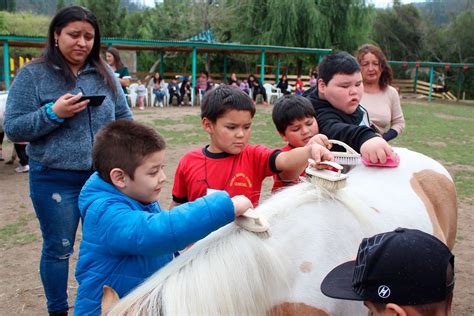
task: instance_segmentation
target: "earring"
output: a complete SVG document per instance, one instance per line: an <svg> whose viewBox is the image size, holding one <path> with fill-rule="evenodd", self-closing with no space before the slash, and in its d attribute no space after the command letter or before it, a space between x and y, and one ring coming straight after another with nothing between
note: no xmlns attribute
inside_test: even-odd
<svg viewBox="0 0 474 316"><path fill-rule="evenodd" d="M58 39L55 39L55 47L58 47Z"/></svg>

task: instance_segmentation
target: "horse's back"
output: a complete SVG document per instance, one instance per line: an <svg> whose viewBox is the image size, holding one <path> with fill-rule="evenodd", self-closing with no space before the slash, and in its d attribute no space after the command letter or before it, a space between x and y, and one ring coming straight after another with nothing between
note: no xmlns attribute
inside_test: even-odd
<svg viewBox="0 0 474 316"><path fill-rule="evenodd" d="M382 215L383 221L393 222L394 226L401 226L420 229L428 233L433 234L452 248L456 234L457 212L456 192L454 184L447 170L438 162L431 158L419 153L403 148L395 148L400 157L400 165L396 168L379 168L360 166L351 171L348 183L348 190L361 197L364 201L368 201L369 206Z"/></svg>

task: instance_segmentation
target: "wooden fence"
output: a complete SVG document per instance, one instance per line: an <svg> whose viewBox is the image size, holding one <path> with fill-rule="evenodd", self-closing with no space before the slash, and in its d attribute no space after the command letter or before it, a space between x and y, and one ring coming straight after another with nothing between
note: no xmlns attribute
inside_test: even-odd
<svg viewBox="0 0 474 316"><path fill-rule="evenodd" d="M391 83L394 87L398 88L400 95L420 95L428 97L430 93L430 86L429 82L418 80L416 81L411 79L407 80L396 79ZM444 86L433 84L432 87L433 90L430 95L434 98L450 100L457 101L457 99L450 91L446 91Z"/></svg>

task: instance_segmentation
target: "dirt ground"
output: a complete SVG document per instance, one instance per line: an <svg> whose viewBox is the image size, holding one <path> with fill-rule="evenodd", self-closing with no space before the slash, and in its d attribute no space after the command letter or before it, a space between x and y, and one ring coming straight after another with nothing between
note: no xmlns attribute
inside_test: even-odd
<svg viewBox="0 0 474 316"><path fill-rule="evenodd" d="M0 272L0 315L46 315L45 300L39 274L39 260L41 249L41 235L31 202L29 198L28 179L28 174L16 174L14 169L18 164L10 165L0 162L0 247L1 251ZM458 234L457 241L454 250L456 257L456 281L453 314L465 316L474 315L474 210L471 202L459 203ZM167 185L160 196L160 203L166 209L170 202L172 180L178 160L190 147L186 145L180 146L169 146L167 150L167 163L165 171L168 177ZM163 109L153 109L160 119L198 113L198 108ZM76 242L76 254L71 258L69 290L70 304L73 307L77 285L75 281L73 272L77 259L78 242ZM4 143L4 157L9 157L12 149L11 144ZM137 114L136 119L141 120L141 116ZM81 237L79 232L78 241Z"/></svg>

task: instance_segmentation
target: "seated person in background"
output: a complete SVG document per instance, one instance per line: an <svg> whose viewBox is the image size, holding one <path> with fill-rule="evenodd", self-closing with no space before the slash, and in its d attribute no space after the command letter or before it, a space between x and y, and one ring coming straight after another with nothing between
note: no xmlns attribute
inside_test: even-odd
<svg viewBox="0 0 474 316"><path fill-rule="evenodd" d="M232 73L229 80L228 81L228 85L236 86L239 87L239 81L238 81L236 73Z"/></svg>
<svg viewBox="0 0 474 316"><path fill-rule="evenodd" d="M189 81L189 79L186 75L183 80L181 84L180 90L181 100L180 104L182 105L183 104L187 106L191 100L191 92L192 90L191 85Z"/></svg>
<svg viewBox="0 0 474 316"><path fill-rule="evenodd" d="M140 78L139 80L138 78L137 83L136 91L137 95L137 106L138 106L140 110L144 110L145 106L145 99L146 93L147 91L145 86L142 82Z"/></svg>
<svg viewBox="0 0 474 316"><path fill-rule="evenodd" d="M250 94L250 90L248 82L246 80L242 80L240 83L239 88L247 94Z"/></svg>
<svg viewBox="0 0 474 316"><path fill-rule="evenodd" d="M88 180L80 193L79 206L83 220L82 238L75 276L79 284L74 311L76 315L100 315L103 286L107 285L112 288L122 297L173 259L173 253L203 238L215 230L233 221L235 217L241 215L252 205L246 197L236 195L232 200L226 192L221 191L175 208L172 212L161 210L157 199L166 179L163 171L165 152L165 141L155 130L135 122L126 120L120 120L106 126L96 136L93 151L93 160L96 171Z"/></svg>
<svg viewBox="0 0 474 316"><path fill-rule="evenodd" d="M330 139L335 139L344 142L362 155L365 159L375 163L385 163L388 155L395 159L391 146L370 127L370 122L368 113L359 103L363 93L363 84L359 65L354 57L345 52L327 54L320 64L319 71L318 85L304 94L314 105L320 131ZM335 144L332 149L339 151L346 151Z"/></svg>
<svg viewBox="0 0 474 316"><path fill-rule="evenodd" d="M308 158L312 158L317 162L324 160L335 160L329 150L318 144L296 148L286 152L276 149L270 149L261 145L249 145L252 121L256 108L248 95L238 88L226 85L222 85L208 92L202 101L201 108L202 127L210 135L210 145L189 152L180 159L177 167L172 191L173 197L172 206L194 200L216 190L226 190L230 196L245 195L251 200L254 206L258 204L263 180L267 177L279 173L282 180L296 180L306 167Z"/></svg>
<svg viewBox="0 0 474 316"><path fill-rule="evenodd" d="M165 87L165 83L163 79L161 77L160 73L155 73L153 77L153 93L155 96L153 107L157 102L160 107L164 106L163 105L164 97L166 94Z"/></svg>
<svg viewBox="0 0 474 316"><path fill-rule="evenodd" d="M304 147L310 140L323 146L330 149L331 145L325 135L319 133L318 124L316 120L314 108L307 98L297 95L291 95L278 99L273 108L272 113L272 119L279 134L286 143L288 144L280 150L285 152L298 147ZM287 181L281 180L279 174L273 174L274 182L272 189L272 193L286 186L299 182L299 180ZM305 173L303 170L302 177Z"/></svg>
<svg viewBox="0 0 474 316"><path fill-rule="evenodd" d="M356 260L344 263L333 269L322 281L321 288L322 293L330 297L340 299L363 301L369 310L369 315L381 316L385 315L408 316L451 316L451 309L454 285L454 256L446 245L435 237L421 231L404 228L399 228L392 232L378 234L370 238L363 239L360 245Z"/></svg>
<svg viewBox="0 0 474 316"><path fill-rule="evenodd" d="M276 87L279 88L284 95L287 95L291 93L288 89L289 86L288 83L287 75L283 74L280 79Z"/></svg>
<svg viewBox="0 0 474 316"><path fill-rule="evenodd" d="M310 88L312 88L316 87L317 83L317 74L313 72L312 74L311 72L309 83Z"/></svg>
<svg viewBox="0 0 474 316"><path fill-rule="evenodd" d="M301 75L297 75L297 79L295 83L295 94L300 95L302 95L304 91L303 82L301 79Z"/></svg>
<svg viewBox="0 0 474 316"><path fill-rule="evenodd" d="M168 88L170 100L169 101L172 105L176 105L180 104L181 101L180 96L180 89L176 78L172 78L170 83L168 84Z"/></svg>
<svg viewBox="0 0 474 316"><path fill-rule="evenodd" d="M111 47L106 50L106 58L107 62L110 66L119 80L123 90L124 94L126 95L128 94L127 87L129 86L131 77L129 73L128 67L124 65L121 59L119 51L115 48Z"/></svg>
<svg viewBox="0 0 474 316"><path fill-rule="evenodd" d="M252 97L255 104L256 102L257 95L262 95L264 103L265 105L267 102L267 98L266 91L259 79L255 76L250 74L247 80L249 88L252 92Z"/></svg>
<svg viewBox="0 0 474 316"><path fill-rule="evenodd" d="M209 73L206 71L202 71L196 81L196 93L197 95L199 91L200 92L202 96L208 91L212 89L214 87L214 83L209 77Z"/></svg>
<svg viewBox="0 0 474 316"><path fill-rule="evenodd" d="M371 122L377 130L383 137L387 141L395 138L402 132L405 126L405 122L402 110L400 104L400 98L396 89L390 85L392 81L393 75L392 70L380 48L366 43L357 50L357 59L360 64L364 87L364 93L360 102L368 111Z"/></svg>

